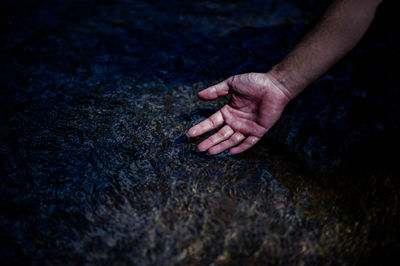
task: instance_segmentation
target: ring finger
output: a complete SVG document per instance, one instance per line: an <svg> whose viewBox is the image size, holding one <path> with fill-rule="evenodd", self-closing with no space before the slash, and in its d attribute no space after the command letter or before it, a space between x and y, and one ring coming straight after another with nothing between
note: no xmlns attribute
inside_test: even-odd
<svg viewBox="0 0 400 266"><path fill-rule="evenodd" d="M245 137L242 133L236 132L227 140L224 141L210 148L209 151L210 154L216 154L221 152L225 150L238 144L245 139Z"/></svg>
<svg viewBox="0 0 400 266"><path fill-rule="evenodd" d="M229 125L226 125L216 133L205 140L198 145L199 152L200 151L204 151L208 150L211 147L227 139L233 135L235 133Z"/></svg>

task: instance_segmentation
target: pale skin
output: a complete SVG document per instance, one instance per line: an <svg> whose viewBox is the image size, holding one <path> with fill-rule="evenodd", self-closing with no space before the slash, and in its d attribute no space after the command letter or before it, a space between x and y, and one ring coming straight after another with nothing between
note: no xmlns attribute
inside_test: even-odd
<svg viewBox="0 0 400 266"><path fill-rule="evenodd" d="M231 94L231 101L210 117L189 129L188 133L189 137L196 137L214 129L220 128L218 132L207 138L198 145L198 151L206 151L210 154L216 154L228 149L231 154L241 153L255 145L268 131L280 117L286 105L312 82L324 73L347 53L354 48L367 30L373 19L377 8L383 0L335 0L330 6L321 20L287 56L267 73L249 73L233 76L198 93L199 98L207 101Z"/></svg>

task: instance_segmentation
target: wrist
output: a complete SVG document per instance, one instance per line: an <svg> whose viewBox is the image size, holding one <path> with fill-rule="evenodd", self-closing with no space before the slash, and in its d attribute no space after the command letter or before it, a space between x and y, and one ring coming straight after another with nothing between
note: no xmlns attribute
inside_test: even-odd
<svg viewBox="0 0 400 266"><path fill-rule="evenodd" d="M278 64L276 65L267 73L273 81L285 94L291 100L296 97L300 93L301 93L308 84L305 79L301 79L294 71L290 71Z"/></svg>

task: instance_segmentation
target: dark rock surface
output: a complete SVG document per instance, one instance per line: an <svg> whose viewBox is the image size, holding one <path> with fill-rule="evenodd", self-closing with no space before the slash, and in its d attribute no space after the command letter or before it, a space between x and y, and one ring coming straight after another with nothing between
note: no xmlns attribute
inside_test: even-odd
<svg viewBox="0 0 400 266"><path fill-rule="evenodd" d="M398 158L390 153L398 151L399 97L398 53L399 37L378 19L357 49L312 85L287 107L281 119L261 143L248 152L237 156L222 155L210 156L197 152L195 146L201 139L189 140L184 133L190 126L210 115L228 99L223 99L210 103L201 103L195 96L197 91L233 74L266 71L289 51L307 30L325 6L311 1L102 1L6 1L0 3L1 40L0 45L0 194L0 211L1 260L6 263L33 264L222 264L346 264L393 261L400 252L398 237L400 187L396 165Z"/></svg>

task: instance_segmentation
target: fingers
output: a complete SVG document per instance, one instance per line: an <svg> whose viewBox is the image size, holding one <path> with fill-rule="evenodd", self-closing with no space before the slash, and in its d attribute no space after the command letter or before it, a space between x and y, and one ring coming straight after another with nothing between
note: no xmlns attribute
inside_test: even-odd
<svg viewBox="0 0 400 266"><path fill-rule="evenodd" d="M227 95L229 92L229 86L226 80L224 81L219 83L215 85L203 90L198 93L198 97L203 100L213 100L218 98L218 97Z"/></svg>
<svg viewBox="0 0 400 266"><path fill-rule="evenodd" d="M199 152L200 151L205 151L209 149L211 147L227 139L233 135L235 133L234 132L230 126L226 125L216 133L205 140L198 145Z"/></svg>
<svg viewBox="0 0 400 266"><path fill-rule="evenodd" d="M261 126L257 123L253 121L242 119L237 119L230 123L226 121L227 124L230 124L233 130L236 131L243 133L245 135L253 135L259 138L260 138L265 134L267 130L263 127Z"/></svg>
<svg viewBox="0 0 400 266"><path fill-rule="evenodd" d="M229 148L238 144L245 139L245 136L242 134L238 132L236 132L227 140L224 141L212 147L208 150L209 154L216 154L221 152Z"/></svg>
<svg viewBox="0 0 400 266"><path fill-rule="evenodd" d="M188 134L191 137L196 137L205 133L222 125L224 121L221 111L218 111L211 116L193 127L189 129Z"/></svg>
<svg viewBox="0 0 400 266"><path fill-rule="evenodd" d="M256 144L260 139L260 138L253 136L249 136L238 146L231 149L230 152L231 154L235 154L240 153L250 148Z"/></svg>
<svg viewBox="0 0 400 266"><path fill-rule="evenodd" d="M230 125L235 132L238 131L245 135L251 136L253 135L260 138L266 133L267 129L251 119L253 114L246 115L242 112L234 110L230 106L226 105L221 109L221 113L222 113L226 124Z"/></svg>

